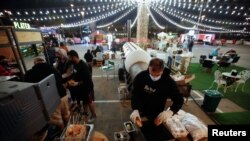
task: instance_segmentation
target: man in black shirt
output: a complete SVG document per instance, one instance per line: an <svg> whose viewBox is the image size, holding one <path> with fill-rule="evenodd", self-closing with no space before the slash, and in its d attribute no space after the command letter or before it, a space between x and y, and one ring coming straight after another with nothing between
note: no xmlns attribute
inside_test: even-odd
<svg viewBox="0 0 250 141"><path fill-rule="evenodd" d="M193 38L191 38L190 40L189 38L188 47L189 52L192 52L192 50L194 43Z"/></svg>
<svg viewBox="0 0 250 141"><path fill-rule="evenodd" d="M66 95L66 91L63 85L62 84L62 78L61 76L56 69L51 66L52 65L47 64L43 58L37 57L34 61L34 65L31 69L27 71L24 77L24 81L26 82L30 82L35 83L39 82L51 74L54 74L56 82L58 93L61 99L61 101L57 108L53 113L50 118L49 124L48 128L47 126L45 127L40 131L38 132L44 133L46 129L48 132L45 140L53 140L55 137L56 136L60 135L66 125L65 123L67 123L69 119L68 103L68 99ZM49 99L52 101L53 101L53 99Z"/></svg>
<svg viewBox="0 0 250 141"><path fill-rule="evenodd" d="M155 58L150 61L148 69L139 73L135 78L133 82L133 86L131 102L132 107L133 111L130 116L131 120L135 123L141 123L141 118L140 116L148 118L147 124L139 125L137 126L142 126L142 131L148 140L158 140L156 141L166 140L167 137L163 137L162 131L165 127L161 123L166 119L170 117L174 114L177 113L182 106L184 101L182 96L179 92L176 84L174 80L164 70L164 61L158 58ZM164 110L165 108L166 101L169 97L173 102L173 103L168 110ZM148 124L151 127L147 127Z"/></svg>
<svg viewBox="0 0 250 141"><path fill-rule="evenodd" d="M90 51L90 49L88 49L84 56L84 58L89 66L90 70L91 74L92 72L93 60L93 56Z"/></svg>
<svg viewBox="0 0 250 141"><path fill-rule="evenodd" d="M78 103L82 100L84 105L89 105L89 106L91 113L90 119L87 121L92 122L95 120L96 116L93 99L92 100L90 96L93 91L94 87L93 82L91 78L91 74L88 65L82 60L80 60L77 52L73 50L72 50L67 53L69 61L71 61L74 65L74 72L73 79L69 81L69 88L71 92L71 95L73 100L77 100L78 102Z"/></svg>
<svg viewBox="0 0 250 141"><path fill-rule="evenodd" d="M59 49L61 48L57 49L56 50L56 54L57 60L54 65L54 67L59 73L62 77L63 80L63 84L66 85L67 85L67 83L71 78L72 80L73 72L73 67L72 63L68 60L67 52L63 49Z"/></svg>
<svg viewBox="0 0 250 141"><path fill-rule="evenodd" d="M42 58L38 57L34 59L34 65L31 69L27 71L24 77L24 81L27 82L37 83L38 82L42 80L51 74L54 74L56 82L58 92L60 97L62 97L66 96L66 91L62 84L62 78L59 73L58 73L56 69L55 69L51 66L48 64L44 62L46 61Z"/></svg>

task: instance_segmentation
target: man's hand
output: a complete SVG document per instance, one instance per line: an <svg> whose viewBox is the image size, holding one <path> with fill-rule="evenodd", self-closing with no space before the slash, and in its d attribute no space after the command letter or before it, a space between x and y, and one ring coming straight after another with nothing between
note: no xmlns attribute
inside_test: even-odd
<svg viewBox="0 0 250 141"><path fill-rule="evenodd" d="M166 110L168 111L164 110L165 111L161 112L155 120L154 122L156 126L160 126L158 125L162 124L163 121L171 117L172 117L173 113L171 110Z"/></svg>
<svg viewBox="0 0 250 141"><path fill-rule="evenodd" d="M140 114L139 116L139 111L137 110L135 110L131 113L130 118L132 121L132 122L136 124L140 127L142 126L141 121Z"/></svg>
<svg viewBox="0 0 250 141"><path fill-rule="evenodd" d="M76 86L80 83L73 80L71 80L68 82L69 86Z"/></svg>

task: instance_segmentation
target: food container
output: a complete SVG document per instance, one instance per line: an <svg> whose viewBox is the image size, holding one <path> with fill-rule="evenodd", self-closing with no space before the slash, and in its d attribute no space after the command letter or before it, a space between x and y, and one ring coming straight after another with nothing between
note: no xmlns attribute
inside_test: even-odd
<svg viewBox="0 0 250 141"><path fill-rule="evenodd" d="M125 131L121 131L119 132L114 132L114 137L115 141L129 141L130 139L130 138L129 134Z"/></svg>
<svg viewBox="0 0 250 141"><path fill-rule="evenodd" d="M124 127L127 133L134 132L135 130L134 124L130 121L126 121L128 122L124 122Z"/></svg>
<svg viewBox="0 0 250 141"><path fill-rule="evenodd" d="M67 128L65 128L60 137L55 139L55 141L90 141L91 136L93 131L93 126L94 128L93 124L80 124L80 126L84 126L86 129L86 133L84 134L81 135L83 136L75 136L77 137L70 136L66 136L68 128L71 128L74 125L70 124L67 127Z"/></svg>

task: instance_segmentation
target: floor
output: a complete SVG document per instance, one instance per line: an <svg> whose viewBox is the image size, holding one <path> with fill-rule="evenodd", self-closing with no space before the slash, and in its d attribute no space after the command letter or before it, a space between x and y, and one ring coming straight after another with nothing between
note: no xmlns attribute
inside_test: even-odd
<svg viewBox="0 0 250 141"><path fill-rule="evenodd" d="M123 97L118 94L118 88L120 84L117 76L118 70L116 66L115 72L111 72L108 78L99 67L93 67L93 76L95 95L95 103L97 118L94 123L95 130L101 132L106 135L109 140L112 141L114 140L114 132L116 132L124 130L123 122L129 121L129 116L132 111L129 100L119 100ZM182 109L185 111L195 115L196 116L207 125L215 124L215 122L209 118L209 117L200 107L204 98L200 92L193 90L192 93L192 97L189 98L187 103L183 105ZM243 67L250 68L250 63L246 62L250 59L248 56L250 54L250 50L248 46L240 46L234 47L230 45L226 47L222 47L221 51L224 52L230 48L235 48L238 54L242 57L236 65L242 66ZM217 112L226 112L243 111L245 110L230 101L226 99L222 99L216 111ZM207 46L195 46L193 49L193 53L195 54L195 58L191 60L194 62L198 61L200 54L207 54L215 47ZM92 47L81 45L75 45L68 48L76 50L79 54L81 59L88 48ZM116 64L120 64L119 52L118 52L115 60L113 60ZM33 64L29 61L27 68L30 68ZM167 101L167 105L171 103L171 101Z"/></svg>

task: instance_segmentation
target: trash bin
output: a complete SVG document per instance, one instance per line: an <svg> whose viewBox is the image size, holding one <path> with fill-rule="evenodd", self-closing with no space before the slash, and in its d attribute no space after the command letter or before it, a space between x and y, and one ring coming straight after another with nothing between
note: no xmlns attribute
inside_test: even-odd
<svg viewBox="0 0 250 141"><path fill-rule="evenodd" d="M207 112L215 112L216 109L220 101L223 96L224 95L219 92L220 91L214 90L205 90L204 93L205 94L203 103L202 108Z"/></svg>

